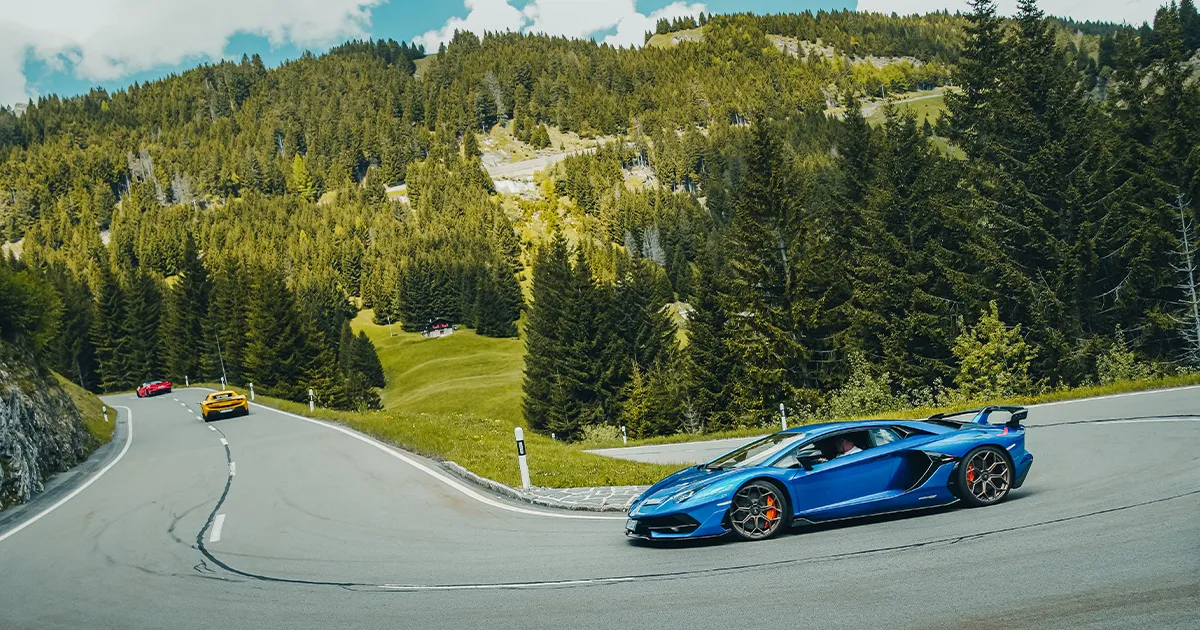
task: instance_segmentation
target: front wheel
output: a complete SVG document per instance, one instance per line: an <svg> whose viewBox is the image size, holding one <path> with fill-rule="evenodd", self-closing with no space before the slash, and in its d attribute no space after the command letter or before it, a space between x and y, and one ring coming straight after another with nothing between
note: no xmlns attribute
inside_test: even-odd
<svg viewBox="0 0 1200 630"><path fill-rule="evenodd" d="M787 517L787 501L782 490L774 484L766 481L752 481L738 490L733 497L728 517L732 532L742 540L762 540L772 537L782 530Z"/></svg>
<svg viewBox="0 0 1200 630"><path fill-rule="evenodd" d="M997 446L980 446L966 454L955 473L955 480L959 496L966 505L973 507L995 504L1003 500L1011 490L1013 479L1013 467L1005 452Z"/></svg>

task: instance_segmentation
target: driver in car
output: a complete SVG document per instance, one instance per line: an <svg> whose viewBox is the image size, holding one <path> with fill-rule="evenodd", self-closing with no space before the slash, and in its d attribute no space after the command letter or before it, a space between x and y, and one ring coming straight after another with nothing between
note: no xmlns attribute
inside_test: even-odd
<svg viewBox="0 0 1200 630"><path fill-rule="evenodd" d="M857 453L862 452L862 449L858 448L852 441L845 437L840 437L837 444L839 454L835 457L840 457Z"/></svg>
<svg viewBox="0 0 1200 630"><path fill-rule="evenodd" d="M862 452L862 450L854 444L851 440L844 436L838 438L835 445L838 454L833 457L837 458L856 453ZM826 458L822 457L817 460L822 463L830 461Z"/></svg>

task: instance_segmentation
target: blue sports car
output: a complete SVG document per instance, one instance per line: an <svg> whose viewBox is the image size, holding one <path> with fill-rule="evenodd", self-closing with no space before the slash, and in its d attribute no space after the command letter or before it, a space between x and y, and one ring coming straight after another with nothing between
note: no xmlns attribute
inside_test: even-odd
<svg viewBox="0 0 1200 630"><path fill-rule="evenodd" d="M938 414L923 421L879 420L817 424L793 428L756 440L708 463L677 471L648 489L632 503L625 531L630 536L655 540L699 538L729 534L745 540L764 540L794 525L919 509L961 502L971 507L997 503L1023 484L1034 458L1025 448L1025 407L990 407L947 415ZM1005 424L992 424L987 421L995 413L1009 414Z"/></svg>

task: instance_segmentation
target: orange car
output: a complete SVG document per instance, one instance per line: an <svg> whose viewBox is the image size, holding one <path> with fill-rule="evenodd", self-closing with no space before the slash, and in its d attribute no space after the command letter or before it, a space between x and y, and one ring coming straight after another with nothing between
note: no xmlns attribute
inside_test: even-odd
<svg viewBox="0 0 1200 630"><path fill-rule="evenodd" d="M231 390L226 390L209 394L201 404L202 416L205 422L221 417L237 415L248 415L249 409L247 398Z"/></svg>

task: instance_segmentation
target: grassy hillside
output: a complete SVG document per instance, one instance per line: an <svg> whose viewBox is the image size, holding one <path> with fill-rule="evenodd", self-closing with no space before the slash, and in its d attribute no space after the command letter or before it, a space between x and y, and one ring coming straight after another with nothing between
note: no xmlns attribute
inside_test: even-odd
<svg viewBox="0 0 1200 630"><path fill-rule="evenodd" d="M81 414L84 424L88 431L89 437L87 446L89 454L112 440L115 428L116 412L110 408L109 413L109 421L105 421L102 409L104 405L98 397L55 372L56 378L61 386L70 397Z"/></svg>
<svg viewBox="0 0 1200 630"><path fill-rule="evenodd" d="M423 413L464 413L499 420L511 428L522 424L521 391L524 346L521 340L483 337L464 329L442 339L424 339L420 334L402 332L399 325L393 327L394 336L389 336L388 327L371 324L372 311L362 311L352 323L354 331L364 330L375 345L388 380L387 387L380 393L384 409Z"/></svg>

